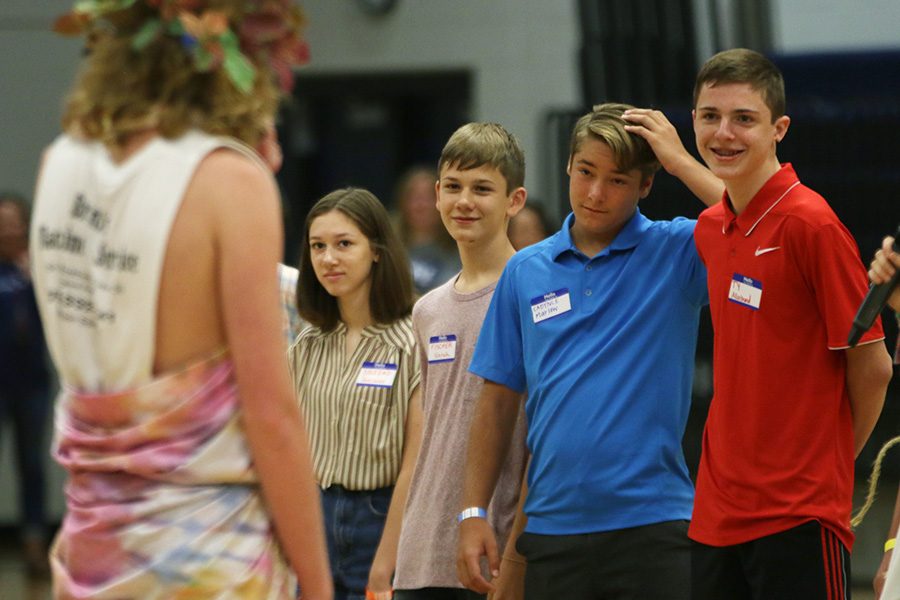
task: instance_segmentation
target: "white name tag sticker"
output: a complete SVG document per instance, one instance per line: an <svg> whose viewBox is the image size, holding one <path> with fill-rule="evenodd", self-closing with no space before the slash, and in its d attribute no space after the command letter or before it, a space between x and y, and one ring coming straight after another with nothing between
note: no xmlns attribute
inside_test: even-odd
<svg viewBox="0 0 900 600"><path fill-rule="evenodd" d="M388 388L392 387L398 368L397 364L370 362L363 363L356 381L357 386Z"/></svg>
<svg viewBox="0 0 900 600"><path fill-rule="evenodd" d="M531 300L531 308L534 323L538 323L565 313L571 311L571 301L568 289L565 288L551 292L536 297Z"/></svg>
<svg viewBox="0 0 900 600"><path fill-rule="evenodd" d="M451 362L455 360L455 356L457 341L456 335L442 335L429 337L428 354L428 364Z"/></svg>
<svg viewBox="0 0 900 600"><path fill-rule="evenodd" d="M757 310L760 306L762 293L762 282L736 273L733 276L729 290L728 300L735 303Z"/></svg>

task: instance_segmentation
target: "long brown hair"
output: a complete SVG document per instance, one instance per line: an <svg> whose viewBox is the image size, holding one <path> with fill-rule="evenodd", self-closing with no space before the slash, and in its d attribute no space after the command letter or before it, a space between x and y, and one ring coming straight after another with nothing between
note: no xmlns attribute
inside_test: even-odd
<svg viewBox="0 0 900 600"><path fill-rule="evenodd" d="M319 200L312 208L306 218L300 259L297 292L298 311L304 319L326 331L333 330L340 320L340 313L337 299L329 294L318 280L313 267L309 239L311 223L318 217L336 210L350 219L366 237L380 259L372 265L369 304L374 322L382 324L388 324L410 315L414 301L414 294L410 266L406 251L391 223L385 207L371 192L361 188L348 187L331 192Z"/></svg>

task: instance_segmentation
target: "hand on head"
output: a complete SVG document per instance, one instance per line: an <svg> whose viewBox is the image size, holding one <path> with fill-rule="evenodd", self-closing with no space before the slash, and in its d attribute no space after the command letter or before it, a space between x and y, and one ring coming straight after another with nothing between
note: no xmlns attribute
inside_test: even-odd
<svg viewBox="0 0 900 600"><path fill-rule="evenodd" d="M680 165L689 155L682 142L676 129L661 111L650 109L635 108L624 111L622 118L626 121L625 130L631 133L639 135L647 141L663 167L669 173L675 175Z"/></svg>

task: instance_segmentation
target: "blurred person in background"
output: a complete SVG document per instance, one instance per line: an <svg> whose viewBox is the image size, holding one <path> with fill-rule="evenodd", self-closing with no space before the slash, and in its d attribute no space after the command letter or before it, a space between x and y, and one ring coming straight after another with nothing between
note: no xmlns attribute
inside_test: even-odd
<svg viewBox="0 0 900 600"><path fill-rule="evenodd" d="M513 246L517 251L543 240L556 230L551 227L541 205L533 201L523 206L519 213L510 219L508 230L508 236Z"/></svg>
<svg viewBox="0 0 900 600"><path fill-rule="evenodd" d="M396 221L400 236L407 249L412 270L413 280L417 293L421 295L445 282L459 271L461 267L454 240L448 235L442 224L436 205L435 184L437 176L433 169L419 166L410 169L402 176L397 185L395 197Z"/></svg>
<svg viewBox="0 0 900 600"><path fill-rule="evenodd" d="M873 582L876 600L900 600L900 559L895 548L897 534L900 527L900 493L898 495L884 550L884 555ZM888 236L883 241L881 249L877 251L870 265L869 276L871 282L878 285L888 283L900 267L900 254L893 251L894 237ZM861 520L872 504L884 455L888 449L900 443L900 437L887 441L879 453L870 483L869 495L865 505L854 519L854 525ZM900 284L894 288L887 302L888 306L895 311L900 324ZM898 338L894 359L894 364L900 364L900 335Z"/></svg>
<svg viewBox="0 0 900 600"><path fill-rule="evenodd" d="M14 436L15 462L19 479L19 503L23 555L29 577L41 577L49 575L46 551L45 485L44 459L46 451L46 427L50 406L50 378L45 359L45 344L29 270L28 237L29 208L24 198L14 193L0 193L0 433L4 433L8 422Z"/></svg>

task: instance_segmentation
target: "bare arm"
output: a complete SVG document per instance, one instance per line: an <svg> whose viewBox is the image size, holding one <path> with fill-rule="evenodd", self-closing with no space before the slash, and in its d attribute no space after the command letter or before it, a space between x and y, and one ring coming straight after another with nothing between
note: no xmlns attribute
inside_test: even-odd
<svg viewBox="0 0 900 600"><path fill-rule="evenodd" d="M494 581L495 591L488 595L488 600L524 600L524 578L526 566L526 559L516 551L515 543L524 530L527 523L527 518L524 512L524 506L528 489L527 480L528 464L523 473L516 513L510 535L503 553L499 577Z"/></svg>
<svg viewBox="0 0 900 600"><path fill-rule="evenodd" d="M276 265L281 257L281 231L278 193L272 178L248 161L228 152L219 157L222 168L216 170L207 191L216 197L216 242L219 261L219 286L227 341L234 361L242 408L242 422L265 499L285 555L297 575L305 599L331 599L333 591L324 538L324 528L318 489L314 482L307 435L291 386L284 358L284 344L281 332Z"/></svg>
<svg viewBox="0 0 900 600"><path fill-rule="evenodd" d="M392 578L396 565L397 552L403 515L408 495L409 488L421 443L422 427L422 411L421 386L417 386L410 398L407 418L402 461L400 471L393 491L384 529L369 572L368 588L374 592L383 592L391 589Z"/></svg>
<svg viewBox="0 0 900 600"><path fill-rule="evenodd" d="M462 508L488 506L507 455L519 410L520 394L505 386L485 380L473 418L467 451L466 469ZM471 518L461 522L457 558L457 569L460 580L467 588L480 593L486 593L494 590L494 586L482 576L480 566L481 557L486 555L492 576L498 577L500 562L495 535L487 521L480 518Z"/></svg>
<svg viewBox="0 0 900 600"><path fill-rule="evenodd" d="M882 340L846 349L847 365L847 387L850 400L853 422L854 444L854 455L858 456L869 437L880 415L884 402L888 384L892 375L892 363Z"/></svg>
<svg viewBox="0 0 900 600"><path fill-rule="evenodd" d="M877 251L870 267L869 273L869 277L872 282L876 284L881 284L889 281L900 267L900 254L894 252L892 248L894 241L894 237L888 236L883 241L881 249ZM898 285L888 299L888 303L894 311L900 312L900 285Z"/></svg>
<svg viewBox="0 0 900 600"><path fill-rule="evenodd" d="M879 600L881 596L886 579L888 569L894 549L891 549L884 552L883 558L880 564L873 581L873 588L875 592L875 600ZM898 534L898 529L900 529L900 491L898 491L891 523L886 539L895 539Z"/></svg>
<svg viewBox="0 0 900 600"><path fill-rule="evenodd" d="M644 138L650 145L665 170L678 179L707 206L712 206L721 201L725 188L724 183L712 174L712 172L691 156L684 147L674 127L662 112L649 109L634 109L625 111L623 117L627 122L625 129Z"/></svg>

